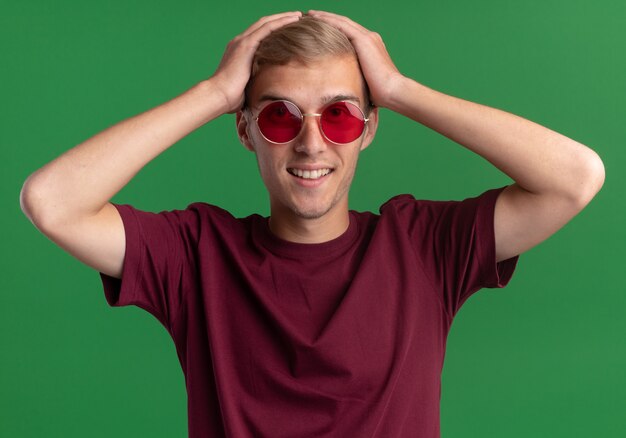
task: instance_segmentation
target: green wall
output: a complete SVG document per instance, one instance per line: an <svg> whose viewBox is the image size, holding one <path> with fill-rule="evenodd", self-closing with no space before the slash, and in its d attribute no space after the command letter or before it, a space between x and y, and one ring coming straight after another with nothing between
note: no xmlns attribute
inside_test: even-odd
<svg viewBox="0 0 626 438"><path fill-rule="evenodd" d="M594 148L604 160L607 172L605 187L587 209L555 236L523 256L512 283L504 290L485 290L468 301L456 319L450 336L443 379L442 430L445 437L625 437L626 377L624 257L626 206L625 200L626 4L623 0L415 1L270 2L148 1L50 1L2 2L0 8L0 167L1 220L0 279L0 437L186 437L186 402L183 378L170 337L153 317L138 308L111 309L104 300L98 275L54 246L31 225L19 209L18 196L23 181L35 169L106 127L174 97L213 72L228 41L260 16L288 9L329 9L349 16L381 34L395 62L402 72L439 91L510 111L547 126ZM267 199L252 155L239 145L234 130L234 116L224 116L190 135L146 167L114 200L150 210L181 208L194 201L208 201L238 214L267 213ZM420 198L460 199L509 182L508 178L456 144L399 115L383 110L377 140L362 156L351 199L353 209L374 210L391 195L409 192Z"/></svg>

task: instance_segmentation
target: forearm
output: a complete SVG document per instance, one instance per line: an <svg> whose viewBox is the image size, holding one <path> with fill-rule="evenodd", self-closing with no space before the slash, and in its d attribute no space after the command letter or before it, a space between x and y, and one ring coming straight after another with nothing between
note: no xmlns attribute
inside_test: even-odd
<svg viewBox="0 0 626 438"><path fill-rule="evenodd" d="M560 196L590 199L599 187L590 180L597 179L600 162L595 152L583 145L560 134L530 121L506 112L446 95L431 89L409 79L403 79L402 92L395 93L390 108L440 133L485 158L510 177L525 190L537 194L555 194Z"/></svg>
<svg viewBox="0 0 626 438"><path fill-rule="evenodd" d="M95 214L149 162L176 142L204 124L225 112L223 95L214 88L209 79L198 84L179 96L157 107L121 122L99 133L65 153L32 174L25 183L21 195L22 208L32 221L58 221Z"/></svg>

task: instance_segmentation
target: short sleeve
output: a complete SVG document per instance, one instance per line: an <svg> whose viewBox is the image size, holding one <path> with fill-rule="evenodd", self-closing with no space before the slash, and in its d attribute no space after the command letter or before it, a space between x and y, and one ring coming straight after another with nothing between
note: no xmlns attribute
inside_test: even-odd
<svg viewBox="0 0 626 438"><path fill-rule="evenodd" d="M107 302L112 306L136 305L154 315L170 332L181 310L186 284L193 266L191 262L193 245L191 243L194 225L194 214L187 210L177 210L169 212L154 213L142 211L128 205L118 205L114 204L121 216L125 230L126 248L122 276L121 280L100 273Z"/></svg>
<svg viewBox="0 0 626 438"><path fill-rule="evenodd" d="M402 195L394 198L384 205L380 210L391 209L398 215L399 226L406 227L409 239L414 248L424 275L428 276L434 287L439 294L449 315L453 316L470 295L482 288L500 288L506 286L511 278L518 260L518 256L498 263L496 257L494 226L494 216L496 200L505 187L487 191L479 196L461 201L419 201L408 195Z"/></svg>

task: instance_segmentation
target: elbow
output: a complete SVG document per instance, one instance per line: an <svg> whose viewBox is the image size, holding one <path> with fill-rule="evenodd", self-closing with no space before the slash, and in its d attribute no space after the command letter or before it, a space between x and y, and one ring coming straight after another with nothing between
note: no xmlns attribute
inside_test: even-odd
<svg viewBox="0 0 626 438"><path fill-rule="evenodd" d="M35 224L36 218L38 216L37 211L37 207L40 203L41 197L38 193L33 182L33 175L31 175L25 181L21 189L19 197L20 207L22 211L29 220Z"/></svg>
<svg viewBox="0 0 626 438"><path fill-rule="evenodd" d="M574 200L581 210L592 200L601 189L605 180L605 168L603 162L599 156L595 151L589 149L582 161L574 191Z"/></svg>
<svg viewBox="0 0 626 438"><path fill-rule="evenodd" d="M22 211L25 215L40 231L44 232L50 222L51 215L47 212L51 209L46 207L48 197L43 189L45 185L37 177L37 171L26 179L21 189L19 197L20 206Z"/></svg>

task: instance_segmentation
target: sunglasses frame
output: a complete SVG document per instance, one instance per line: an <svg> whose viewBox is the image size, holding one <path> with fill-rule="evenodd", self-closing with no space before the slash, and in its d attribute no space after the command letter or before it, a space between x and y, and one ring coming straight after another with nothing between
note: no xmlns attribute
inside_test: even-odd
<svg viewBox="0 0 626 438"><path fill-rule="evenodd" d="M366 118L364 112L358 105L351 101L347 100L334 101L329 103L323 107L320 113L302 113L301 109L294 103L284 99L279 100L274 100L263 106L256 117L254 119L261 136L267 141L273 144L288 144L297 138L300 134L304 126L304 117L320 117L318 120L318 126L320 131L325 139L330 142L337 145L344 145L356 140L362 136L365 131L366 126L370 118ZM328 138L321 125L321 117L326 109L331 106L338 103L344 103L352 105L359 110L363 120L363 129L359 136L350 142L344 143L339 143ZM300 122L301 124L300 129L294 138L285 142L278 142L268 139L263 133L258 122L260 115L264 109L270 105L279 102L284 102L293 105L297 110L300 117Z"/></svg>

